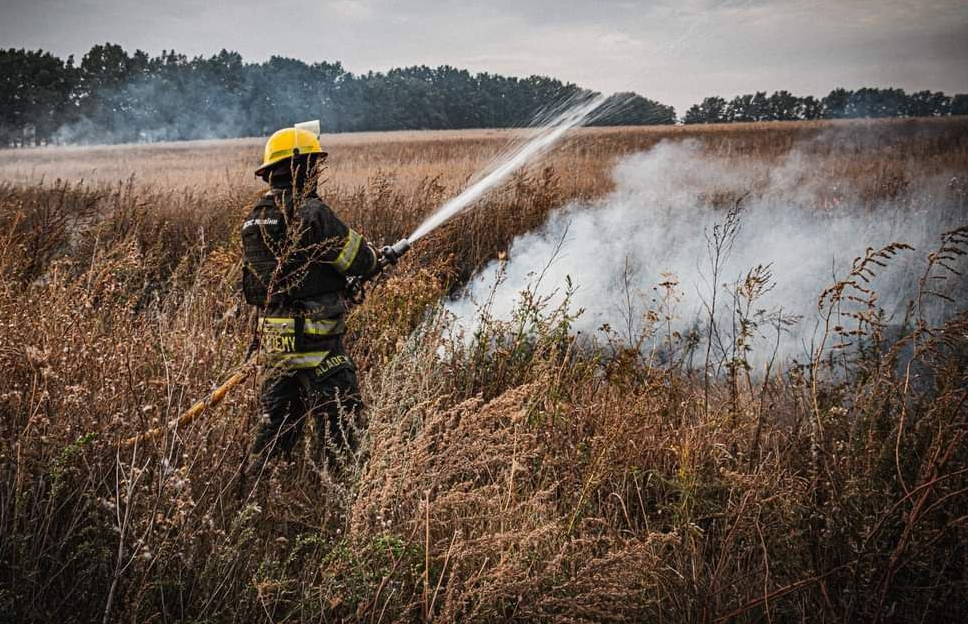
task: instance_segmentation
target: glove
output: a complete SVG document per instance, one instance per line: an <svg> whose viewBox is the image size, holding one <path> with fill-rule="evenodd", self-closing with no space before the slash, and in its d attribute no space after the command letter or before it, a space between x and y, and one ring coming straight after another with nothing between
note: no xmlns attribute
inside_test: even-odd
<svg viewBox="0 0 968 624"><path fill-rule="evenodd" d="M348 299L353 303L357 305L362 304L365 298L365 291L364 280L355 276L348 279L346 283L345 294Z"/></svg>

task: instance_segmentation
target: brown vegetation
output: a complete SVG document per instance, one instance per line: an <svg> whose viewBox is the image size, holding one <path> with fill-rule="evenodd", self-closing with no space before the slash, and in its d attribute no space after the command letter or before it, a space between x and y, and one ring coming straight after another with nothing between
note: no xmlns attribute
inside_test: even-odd
<svg viewBox="0 0 968 624"><path fill-rule="evenodd" d="M852 182L872 202L902 189L912 173L955 174L950 186L964 210L968 185L968 120L735 125L729 127L585 130L572 135L560 151L424 241L351 317L350 348L361 368L369 425L364 455L338 480L314 465L308 449L258 484L240 481L258 408L255 379L238 388L212 413L157 441L119 452L117 442L175 417L229 376L249 345L250 312L240 305L238 222L258 187L249 177L257 141L7 152L0 194L0 612L11 621L742 621L954 621L968 598L968 387L968 321L963 304L942 328L920 317L920 298L899 343L888 345L865 279L900 248L872 249L848 276L818 296L828 320L826 339L863 345L755 379L736 360L722 380L670 363L660 366L633 351L578 348L568 332L568 314L529 301L521 316L541 319L531 332L510 322L491 322L477 341L448 341L432 329L436 302L565 201L605 194L615 158L665 139L698 138L716 155L768 165L795 145L821 155L817 179ZM328 136L332 164L322 194L347 220L379 243L403 237L509 140L504 132ZM944 280L964 267L968 230L952 231L925 260L922 298L944 295ZM868 304L865 313L837 316L838 304L848 298ZM818 196L818 210L837 204Z"/></svg>

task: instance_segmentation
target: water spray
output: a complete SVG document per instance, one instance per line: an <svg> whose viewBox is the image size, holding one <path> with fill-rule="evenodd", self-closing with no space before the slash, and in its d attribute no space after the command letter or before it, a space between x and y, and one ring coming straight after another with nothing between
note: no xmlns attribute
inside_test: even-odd
<svg viewBox="0 0 968 624"><path fill-rule="evenodd" d="M539 130L538 134L529 141L497 162L476 182L446 203L419 226L407 239L412 243L425 236L453 217L475 203L524 164L546 152L562 138L567 131L582 124L606 101L606 97L600 94L588 100L566 109Z"/></svg>
<svg viewBox="0 0 968 624"><path fill-rule="evenodd" d="M521 146L498 159L480 175L479 179L459 194L446 202L423 222L407 237L381 250L378 257L378 269L368 277L355 277L348 280L347 290L353 302L361 302L365 295L364 287L366 282L378 276L387 267L394 264L410 249L411 245L435 230L453 217L473 206L489 192L502 183L513 173L526 163L544 154L563 138L568 131L585 123L608 99L603 95L599 94L572 106L568 106L539 128L537 134Z"/></svg>

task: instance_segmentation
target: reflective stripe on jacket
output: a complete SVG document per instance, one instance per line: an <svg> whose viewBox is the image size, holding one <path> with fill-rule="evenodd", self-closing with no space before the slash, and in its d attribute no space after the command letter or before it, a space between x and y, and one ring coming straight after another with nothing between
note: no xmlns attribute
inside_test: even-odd
<svg viewBox="0 0 968 624"><path fill-rule="evenodd" d="M315 299L331 299L346 288L346 277L371 274L377 267L376 254L359 233L346 226L327 205L313 193L294 199L291 187L272 190L256 203L242 225L241 232L244 259L243 268L243 289L247 302L258 307L303 309L311 307L308 302Z"/></svg>

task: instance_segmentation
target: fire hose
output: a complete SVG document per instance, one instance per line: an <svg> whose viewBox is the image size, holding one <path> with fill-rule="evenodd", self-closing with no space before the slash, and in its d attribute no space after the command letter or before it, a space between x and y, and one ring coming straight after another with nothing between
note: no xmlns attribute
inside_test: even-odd
<svg viewBox="0 0 968 624"><path fill-rule="evenodd" d="M219 404L229 392L244 381L255 367L257 360L256 350L251 348L244 362L236 368L231 376L205 399L197 402L177 418L170 421L164 425L149 430L123 440L120 445L124 449L130 448L142 442L152 440L168 432L187 426L207 410ZM390 266L395 264L410 248L410 242L406 239L402 239L393 245L384 247L378 254L377 267L374 272L366 276L354 276L347 280L346 292L351 301L358 305L365 301L365 285L381 275Z"/></svg>

